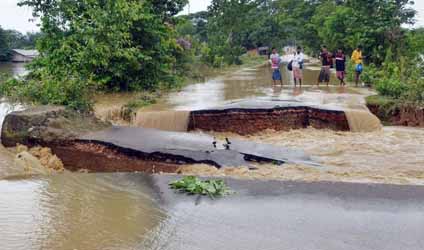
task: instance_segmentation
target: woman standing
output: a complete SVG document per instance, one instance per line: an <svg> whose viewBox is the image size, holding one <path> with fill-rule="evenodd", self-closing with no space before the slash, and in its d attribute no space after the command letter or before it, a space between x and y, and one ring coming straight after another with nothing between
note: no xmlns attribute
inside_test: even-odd
<svg viewBox="0 0 424 250"><path fill-rule="evenodd" d="M303 72L302 74L304 59L304 54L302 53L302 49L299 45L295 54L292 62L293 74L295 87L297 87L297 81L299 81L300 88L301 86L302 88Z"/></svg>

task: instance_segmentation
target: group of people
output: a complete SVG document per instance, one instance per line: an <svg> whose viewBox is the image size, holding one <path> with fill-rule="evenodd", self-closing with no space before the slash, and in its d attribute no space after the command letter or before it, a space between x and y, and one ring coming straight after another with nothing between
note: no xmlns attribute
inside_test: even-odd
<svg viewBox="0 0 424 250"><path fill-rule="evenodd" d="M321 83L326 83L328 87L331 76L331 68L336 68L336 76L340 81L340 86L345 86L346 84L345 80L346 74L346 57L342 49L340 48L334 53L329 52L326 46L323 46L319 58L322 65L317 82L317 87ZM288 65L288 70L293 72L293 77L295 86L296 88L298 83L302 87L304 62L304 55L301 47L297 47L296 51ZM280 70L280 66L283 60L278 53L277 49L273 48L270 57L270 61L273 72L272 77L275 86L279 81L283 86L282 75ZM355 84L358 86L363 68L363 63L362 46L358 46L353 52L351 58L352 61L355 65Z"/></svg>

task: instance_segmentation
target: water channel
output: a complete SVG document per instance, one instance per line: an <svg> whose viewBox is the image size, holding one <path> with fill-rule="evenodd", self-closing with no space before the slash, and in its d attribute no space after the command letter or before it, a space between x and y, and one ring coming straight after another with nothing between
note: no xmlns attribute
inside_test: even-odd
<svg viewBox="0 0 424 250"><path fill-rule="evenodd" d="M311 197L310 192L286 194L283 207L277 196L260 196L254 192L250 193L241 189L235 199L237 206L229 202L202 202L198 206L196 202L169 201L170 192L153 177L136 173L120 174L94 174L72 173L47 177L29 177L20 175L20 170L14 168L14 154L0 146L0 249L90 250L171 249L266 249L301 249L295 247L304 233L311 236L303 249L381 249L382 244L387 244L385 249L401 249L408 240L412 250L424 245L423 241L416 241L423 232L424 218L417 208L423 209L423 203L413 205L409 200L399 205L388 199L362 201L357 197L341 194L332 198L324 193ZM240 169L230 173L217 171L209 174L254 179L275 179L317 181L321 180L424 185L424 129L385 127L378 131L354 133L310 129L276 133L269 130L248 138L252 140L299 148L314 156L325 167L318 169L306 168L302 166L289 166L283 170L265 166L256 172ZM305 73L305 85L302 89L294 88L286 71L285 86L272 86L267 67L241 69L224 76L215 76L163 97L160 102L138 112L154 112L174 110L191 110L208 108L245 98L283 99L362 110L364 106L364 96L373 93L366 89L342 88L335 86L317 88L311 85L315 83L316 69L312 65ZM99 98L98 115L107 115L120 107L132 95L106 95ZM2 102L0 106L0 122L7 113L22 108ZM15 65L0 65L0 70L15 74L23 71ZM361 247L356 247L354 234L369 235L370 239L360 238ZM393 209L408 210L406 221ZM317 222L327 230L312 230ZM406 238L402 242L394 240L401 234ZM260 230L250 230L264 222ZM311 186L311 190L320 190L320 186ZM351 223L352 227L343 227L343 223ZM274 187L282 187L281 183L274 183ZM353 190L360 190L355 186L347 186ZM397 226L388 228L386 222ZM308 199L306 203L300 199L304 196ZM318 213L322 219L312 217ZM381 235L372 239L370 235Z"/></svg>

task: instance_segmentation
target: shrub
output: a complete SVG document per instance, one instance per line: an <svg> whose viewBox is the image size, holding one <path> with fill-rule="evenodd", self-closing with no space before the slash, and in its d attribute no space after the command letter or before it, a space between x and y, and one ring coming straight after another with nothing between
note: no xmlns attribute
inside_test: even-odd
<svg viewBox="0 0 424 250"><path fill-rule="evenodd" d="M70 108L83 111L90 111L92 108L92 103L89 97L89 84L83 80L75 78L68 78L61 80L49 78L43 80L43 81L35 79L18 79L10 78L0 85L0 94L3 96L7 96L18 101L29 102L46 105L46 104L59 105L64 105Z"/></svg>
<svg viewBox="0 0 424 250"><path fill-rule="evenodd" d="M412 102L420 104L424 104L424 79L422 78L412 83L408 86L408 90L403 93L402 95L402 99L408 102Z"/></svg>
<svg viewBox="0 0 424 250"><path fill-rule="evenodd" d="M393 78L384 78L377 81L376 88L380 95L391 97L397 99L399 99L402 95L408 89L407 85L402 82L401 80Z"/></svg>
<svg viewBox="0 0 424 250"><path fill-rule="evenodd" d="M374 85L378 80L379 79L383 77L383 72L378 69L375 64L369 64L371 65L367 65L362 75L361 76L362 81L366 84L370 86Z"/></svg>

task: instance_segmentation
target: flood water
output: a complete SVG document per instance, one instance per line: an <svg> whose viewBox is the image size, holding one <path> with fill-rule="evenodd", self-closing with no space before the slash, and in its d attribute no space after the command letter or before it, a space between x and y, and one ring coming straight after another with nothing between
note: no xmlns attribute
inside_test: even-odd
<svg viewBox="0 0 424 250"><path fill-rule="evenodd" d="M21 76L26 74L27 72L27 70L25 68L26 63L12 63L6 62L8 63L2 62L0 62L0 74L6 74L14 76Z"/></svg>
<svg viewBox="0 0 424 250"><path fill-rule="evenodd" d="M386 209L378 207L380 202L363 203L352 200L341 203L344 197L329 198L326 194L319 198L306 195L306 204L297 194L289 195L288 201L282 202L274 196L255 197L255 193L245 195L251 199L234 198L238 206L229 202L215 203L203 202L198 205L194 202L176 202L168 205L163 195L164 190L157 187L154 177L144 176L136 173L122 174L84 174L74 173L45 177L30 177L22 175L22 170L15 167L13 153L0 146L0 249L86 250L179 249L240 249L255 250L265 246L269 249L301 249L297 243L304 242L301 236L305 233L311 237L306 249L322 249L323 242L327 249L379 249L392 240L389 249L399 249L402 244L395 240L400 234L416 249L423 241L416 241L422 230L423 215L406 203L396 208L408 211L405 223L401 213L391 210L396 204L390 200ZM385 128L381 131L362 133L341 133L330 131L305 130L278 133L267 131L247 139L304 149L326 166L322 170L293 166L287 167L294 173L284 172L278 177L270 168L259 170L260 175L252 177L270 179L321 180L410 184L424 184L424 131L419 129ZM305 85L303 89L292 88L292 82L285 71L285 86L272 86L269 67L241 69L229 74L208 79L204 82L187 86L180 91L167 95L158 103L140 111L145 112L200 109L213 107L240 99L255 97L268 99L291 100L327 106L340 106L353 109L363 109L363 97L370 94L369 90L333 87L312 87L318 72L312 67L305 71ZM113 116L109 111L119 109L132 95L105 95L97 107L98 116ZM9 112L21 108L4 103L0 107L0 121ZM355 242L351 235L358 235L370 238L366 243ZM329 178L320 178L316 171L324 171ZM311 230L318 225L326 225L326 230ZM399 226L386 227L387 220ZM374 223L367 226L372 214ZM347 172L352 173L352 178L345 177ZM333 235L342 232L340 239ZM351 227L345 227L343 223L351 223ZM352 247L361 243L362 248ZM371 237L381 233L382 237ZM295 214L302 209L303 214ZM319 213L320 218L312 218Z"/></svg>
<svg viewBox="0 0 424 250"><path fill-rule="evenodd" d="M261 166L255 171L249 171L248 168L219 170L206 166L187 166L181 170L186 174L193 174L223 176L234 176L240 178L318 181L334 181L401 184L413 184L424 185L424 129L416 128L386 127L382 128L380 121L370 113L365 104L365 97L376 93L366 88L339 87L333 76L330 87L324 86L318 87L314 86L320 68L315 65L308 65L304 71L305 81L303 88L294 88L290 73L283 68L284 86L273 86L270 76L271 72L269 67L263 66L252 68L245 68L223 75L208 79L204 82L187 86L180 91L165 96L159 103L150 106L139 111L132 122L131 126L144 126L181 131L175 128L183 128L187 121L183 119L187 113L183 111L212 108L243 99L284 100L319 106L325 108L337 108L345 111L352 131L348 132L337 132L326 130L307 129L284 132L265 131L257 135L243 138L259 142L275 144L304 150L324 167L318 168L313 168L306 166L291 166L283 168L276 168L272 166ZM214 134L219 137L240 137L232 134ZM179 111L173 113L169 110Z"/></svg>

